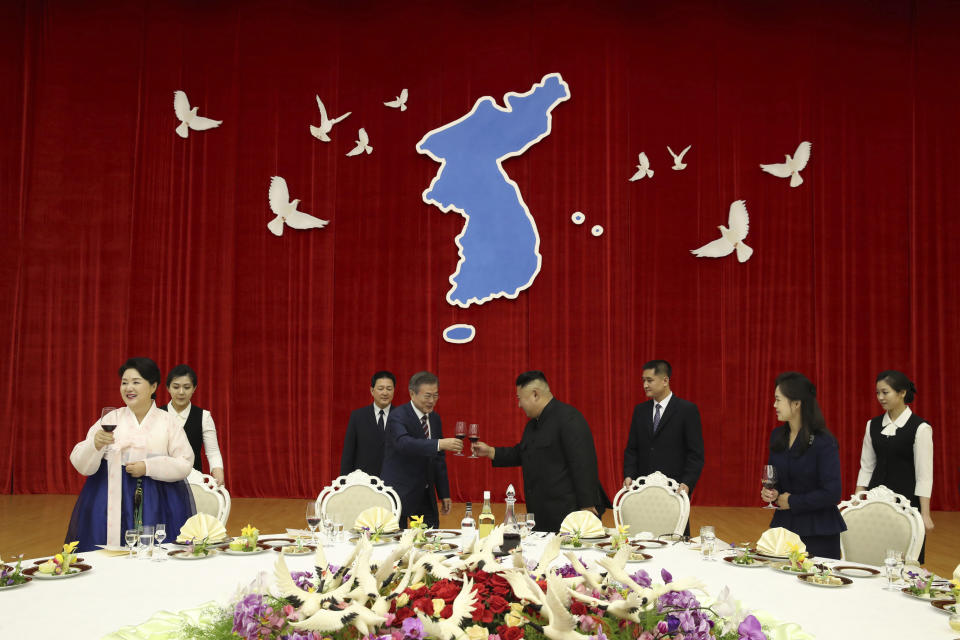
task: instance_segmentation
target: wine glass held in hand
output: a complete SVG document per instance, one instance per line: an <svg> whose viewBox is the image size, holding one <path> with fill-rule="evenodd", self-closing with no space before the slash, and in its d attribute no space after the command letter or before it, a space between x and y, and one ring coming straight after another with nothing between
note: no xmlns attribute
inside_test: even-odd
<svg viewBox="0 0 960 640"><path fill-rule="evenodd" d="M772 490L776 488L777 478L776 468L772 465L764 465L762 473L761 481L763 489ZM778 507L771 502L764 506L765 509L777 509Z"/></svg>
<svg viewBox="0 0 960 640"><path fill-rule="evenodd" d="M466 423L463 421L457 421L455 427L455 437L462 442L466 437ZM459 456L463 456L462 450L453 455Z"/></svg>
<svg viewBox="0 0 960 640"><path fill-rule="evenodd" d="M472 445L479 441L479 425L476 423L472 423L469 425L468 436L471 443L471 454L468 458L478 458L474 450Z"/></svg>
<svg viewBox="0 0 960 640"><path fill-rule="evenodd" d="M116 408L112 407L104 407L101 412L100 423L101 429L107 433L111 433L116 429L118 417ZM112 450L112 446L108 444L104 448L104 454Z"/></svg>

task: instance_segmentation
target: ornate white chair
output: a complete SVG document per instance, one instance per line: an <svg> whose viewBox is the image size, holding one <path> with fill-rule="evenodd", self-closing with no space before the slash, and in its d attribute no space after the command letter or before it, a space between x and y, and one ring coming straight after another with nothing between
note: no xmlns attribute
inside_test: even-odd
<svg viewBox="0 0 960 640"><path fill-rule="evenodd" d="M352 527L358 515L369 507L379 506L391 511L398 519L400 515L400 500L398 494L378 477L369 475L360 470L356 470L345 476L339 476L328 486L321 491L317 499L317 507L322 517L327 517L328 513L336 516L346 530Z"/></svg>
<svg viewBox="0 0 960 640"><path fill-rule="evenodd" d="M679 491L679 483L658 471L649 475L635 479L629 487L623 487L616 495L613 502L614 520L617 527L624 524L629 525L631 535L643 531L651 531L654 535L673 534L683 534L690 510L689 496L684 492Z"/></svg>
<svg viewBox="0 0 960 640"><path fill-rule="evenodd" d="M868 491L852 495L850 499L837 505L848 529L840 535L843 560L873 565L883 565L886 549L902 550L907 563L916 563L925 535L925 530L920 512L912 506L907 498L882 485Z"/></svg>
<svg viewBox="0 0 960 640"><path fill-rule="evenodd" d="M212 476L193 470L187 478L188 483L192 492L198 513L207 513L216 517L226 527L231 507L231 500L230 495L226 488L219 485Z"/></svg>

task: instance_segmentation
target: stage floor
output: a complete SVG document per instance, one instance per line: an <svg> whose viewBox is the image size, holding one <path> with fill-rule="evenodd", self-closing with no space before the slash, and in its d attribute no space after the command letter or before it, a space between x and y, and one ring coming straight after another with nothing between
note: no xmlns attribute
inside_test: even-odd
<svg viewBox="0 0 960 640"><path fill-rule="evenodd" d="M0 495L0 555L6 562L21 552L28 558L52 554L60 549L76 496L72 495ZM239 535L241 528L249 523L266 532L278 532L290 527L306 527L304 518L306 499L270 499L238 498L233 500L227 530L230 535ZM731 542L756 540L769 524L770 512L759 507L719 507L693 506L691 516L691 531L694 536L702 524L713 524L718 537ZM951 576L960 559L956 543L960 538L960 512L935 511L932 516L937 528L927 536L926 568L942 576ZM464 503L455 503L450 515L441 517L441 528L457 528L464 512ZM499 523L502 519L505 504L494 504L494 510ZM608 511L602 519L607 526L613 526L613 511Z"/></svg>

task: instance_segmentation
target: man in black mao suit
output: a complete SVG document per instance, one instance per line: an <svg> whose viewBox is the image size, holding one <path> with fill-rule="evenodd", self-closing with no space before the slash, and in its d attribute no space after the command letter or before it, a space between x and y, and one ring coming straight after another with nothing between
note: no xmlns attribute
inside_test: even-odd
<svg viewBox="0 0 960 640"><path fill-rule="evenodd" d="M386 423L389 416L396 383L396 377L389 371L379 371L372 375L370 391L374 401L372 406L368 405L352 411L345 436L341 460L340 475L346 475L358 468L369 475L380 477L384 452L384 435Z"/></svg>
<svg viewBox="0 0 960 640"><path fill-rule="evenodd" d="M633 479L658 471L679 483L681 491L692 493L704 465L704 451L700 415L696 404L674 396L670 388L671 366L666 360L654 360L644 364L642 374L643 388L649 400L635 406L628 442L624 452L623 483L625 487L630 485ZM689 521L686 530L689 535Z"/></svg>
<svg viewBox="0 0 960 640"><path fill-rule="evenodd" d="M382 480L397 492L401 501L401 526L406 526L410 515L423 515L425 524L434 528L440 527L436 499L442 500L442 514L449 513L452 505L450 495L444 451L462 451L462 442L455 438L443 438L440 418L433 410L438 398L438 379L434 374L424 371L411 376L409 387L411 402L396 408L391 412L386 426Z"/></svg>
<svg viewBox="0 0 960 640"><path fill-rule="evenodd" d="M596 451L591 431L584 417L577 409L554 398L543 373L539 371L530 371L520 375L516 382L518 403L529 419L519 443L511 447L492 447L482 442L474 443L476 455L490 457L494 467L522 466L524 491L528 511L536 514L536 529L540 531L558 531L565 516L574 511L588 510L599 516L610 503L599 481Z"/></svg>

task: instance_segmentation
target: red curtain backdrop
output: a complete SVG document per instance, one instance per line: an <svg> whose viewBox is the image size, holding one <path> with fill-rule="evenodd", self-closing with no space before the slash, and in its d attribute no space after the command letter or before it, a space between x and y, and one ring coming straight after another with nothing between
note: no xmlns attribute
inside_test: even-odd
<svg viewBox="0 0 960 640"><path fill-rule="evenodd" d="M0 492L75 492L83 483L67 456L105 405L120 403L116 369L128 355L150 355L164 369L188 361L201 375L195 403L211 410L217 422L229 487L235 496L312 497L336 475L349 411L369 401L369 374L385 367L400 377L399 403L410 374L425 368L440 375L440 413L449 432L457 419L480 422L484 441L515 443L526 420L516 406L514 378L522 370L542 368L559 398L580 408L594 431L603 483L611 497L618 488L632 407L643 399L639 365L654 356L674 363L673 390L701 407L707 456L694 504L759 506L759 474L773 426L773 378L783 370L800 370L815 380L828 425L840 440L845 490L853 491L865 422L878 413L873 378L886 367L904 370L920 388L913 408L935 428L934 509L958 508L958 452L949 406L960 349L957 151L960 147L959 4L944 1L759 2L355 2L279 1L57 1L0 4L0 210L3 216L0 268ZM563 74L572 96L554 110L552 135L504 164L537 221L544 263L538 278L522 295L460 310L444 302L463 219L422 203L421 195L440 166L413 148L424 133L466 114L480 96L524 91L551 71ZM695 259L689 251L717 237L731 201L745 198L750 214L751 261ZM268 234L267 189L271 175L284 176L303 211L331 221L326 229ZM448 458L454 500L478 500L485 488L500 498L519 472L494 473L487 461ZM760 171L757 164L779 161L803 140L813 141L812 159L799 189ZM179 139L172 104L174 90L184 90L201 114L225 121L220 128ZM317 124L316 93L332 115L353 111L324 144L309 136L308 125ZM457 321L475 324L478 337L466 346L444 343L441 329ZM345 158L361 125L370 133L373 155ZM656 177L629 183L639 151L649 154ZM689 145L686 171L671 171L667 149ZM406 112L383 107L406 86L410 96ZM573 211L585 212L586 225L571 224Z"/></svg>

